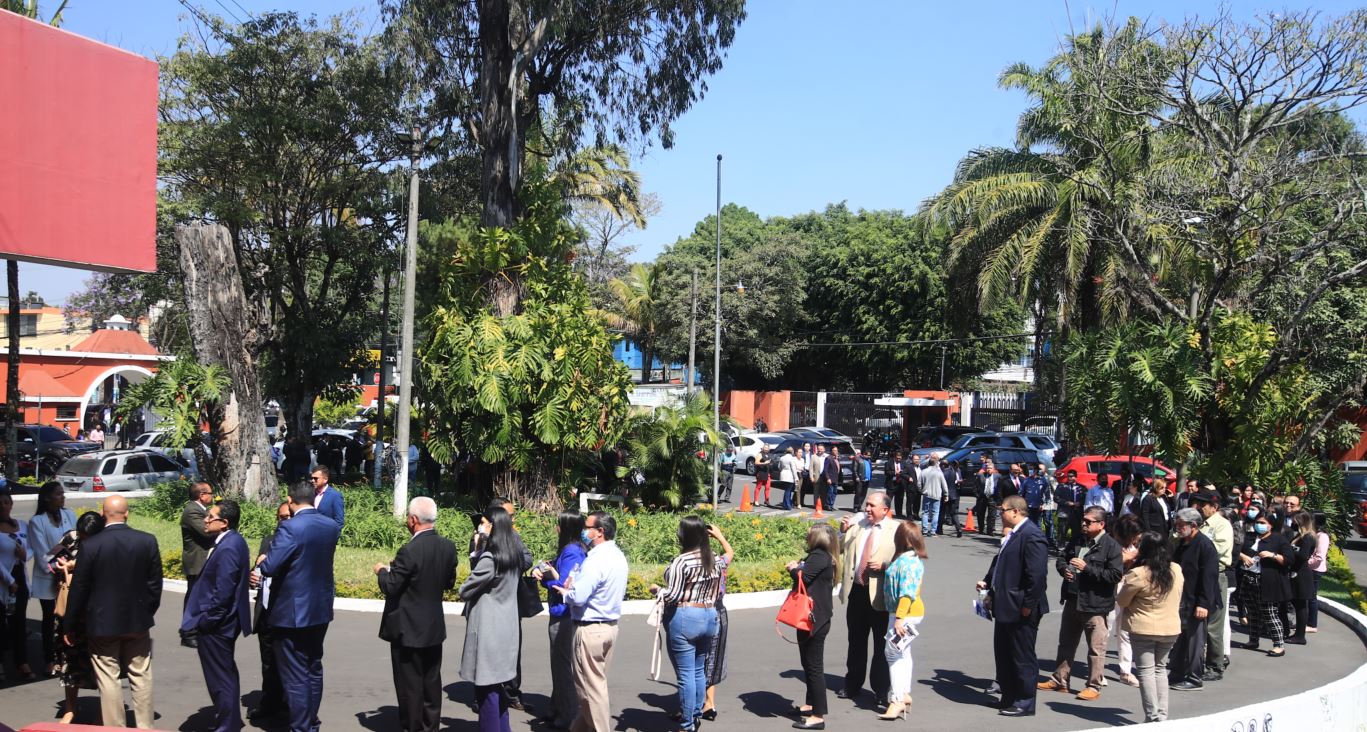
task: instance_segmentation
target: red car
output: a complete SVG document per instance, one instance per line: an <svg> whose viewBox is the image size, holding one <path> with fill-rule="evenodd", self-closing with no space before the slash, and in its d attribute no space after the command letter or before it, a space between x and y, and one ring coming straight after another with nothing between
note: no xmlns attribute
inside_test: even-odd
<svg viewBox="0 0 1367 732"><path fill-rule="evenodd" d="M1073 457L1057 471L1056 476L1062 482L1070 470L1077 470L1078 482L1084 485L1095 485L1098 475L1104 473L1114 477L1132 473L1136 473L1146 480L1150 480L1155 476L1172 480L1175 476L1175 471L1150 457L1132 456L1081 455Z"/></svg>

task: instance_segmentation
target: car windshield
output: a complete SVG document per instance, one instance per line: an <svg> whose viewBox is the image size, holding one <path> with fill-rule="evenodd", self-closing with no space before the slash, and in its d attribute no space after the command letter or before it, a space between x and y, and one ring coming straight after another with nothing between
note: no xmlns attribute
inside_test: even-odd
<svg viewBox="0 0 1367 732"><path fill-rule="evenodd" d="M1345 490L1351 495L1360 500L1367 500L1367 473L1350 473L1345 476L1344 482Z"/></svg>
<svg viewBox="0 0 1367 732"><path fill-rule="evenodd" d="M91 456L86 456L82 457L76 457L66 461L58 471L59 475L79 477L89 477L95 475L101 459Z"/></svg>
<svg viewBox="0 0 1367 732"><path fill-rule="evenodd" d="M68 441L72 439L67 433L57 428L44 426L37 429L37 437L44 442L49 442Z"/></svg>

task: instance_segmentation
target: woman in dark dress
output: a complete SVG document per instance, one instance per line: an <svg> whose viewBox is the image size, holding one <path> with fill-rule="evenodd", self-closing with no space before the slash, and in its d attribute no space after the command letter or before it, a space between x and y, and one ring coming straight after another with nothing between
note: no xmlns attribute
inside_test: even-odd
<svg viewBox="0 0 1367 732"><path fill-rule="evenodd" d="M60 675L65 692L65 708L61 720L65 725L73 720L79 689L96 689L92 663L82 622L78 617L65 618L66 597L76 568L81 542L104 528L104 517L94 512L85 512L77 521L75 530L67 532L52 552L59 580L59 585L53 643L58 652L54 671Z"/></svg>
<svg viewBox="0 0 1367 732"><path fill-rule="evenodd" d="M1306 632L1310 604L1317 602L1316 593L1315 571L1308 565L1319 544L1313 517L1308 511L1300 511L1292 517L1298 531L1292 543L1296 554L1291 582L1292 586L1292 604L1295 609L1295 629L1286 637L1286 642L1290 644L1302 645L1306 644Z"/></svg>
<svg viewBox="0 0 1367 732"><path fill-rule="evenodd" d="M792 724L793 728L825 730L824 717L827 711L827 699L824 670L824 643L831 626L834 569L838 560L839 542L834 528L828 523L817 523L810 528L806 538L808 553L802 562L790 562L787 566L796 588L799 571L813 604L813 629L809 632L799 630L797 634L800 657L806 683L806 703L797 709L802 718Z"/></svg>
<svg viewBox="0 0 1367 732"><path fill-rule="evenodd" d="M1243 608L1248 614L1249 641L1241 647L1253 650L1258 649L1260 637L1268 637L1273 644L1269 657L1284 657L1284 629L1278 616L1277 604L1292 599L1290 573L1295 561L1295 553L1288 539L1273 529L1271 520L1266 513L1259 513L1252 526L1252 531L1247 532L1239 558L1243 568L1240 591Z"/></svg>

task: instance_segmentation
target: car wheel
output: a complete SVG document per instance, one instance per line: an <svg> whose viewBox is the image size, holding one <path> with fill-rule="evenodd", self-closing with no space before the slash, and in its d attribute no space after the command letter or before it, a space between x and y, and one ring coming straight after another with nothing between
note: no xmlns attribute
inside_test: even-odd
<svg viewBox="0 0 1367 732"><path fill-rule="evenodd" d="M755 463L756 462L754 458L750 458L746 460L745 471L748 475L753 476L756 474Z"/></svg>

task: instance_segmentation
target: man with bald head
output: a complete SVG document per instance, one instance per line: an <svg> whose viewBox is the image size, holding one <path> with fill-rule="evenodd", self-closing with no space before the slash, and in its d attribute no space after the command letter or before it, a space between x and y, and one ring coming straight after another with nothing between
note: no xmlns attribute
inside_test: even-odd
<svg viewBox="0 0 1367 732"><path fill-rule="evenodd" d="M418 497L410 500L405 524L413 537L398 552L391 565L376 564L375 571L385 602L379 633L380 638L390 642L392 668L398 704L400 728L406 732L434 732L439 728L442 697L441 675L442 645L446 635L442 611L443 592L454 588L458 554L454 543L436 533L437 506L430 497Z"/></svg>
<svg viewBox="0 0 1367 732"><path fill-rule="evenodd" d="M79 570L75 574L69 593L66 616L84 620L95 678L100 693L103 725L109 727L126 727L126 716L120 679L121 666L126 669L132 695L135 723L138 728L151 729L153 724L152 675L150 664L152 644L149 632L161 599L162 567L157 541L153 535L127 527L128 503L122 495L110 495L102 505L106 528L82 542Z"/></svg>

